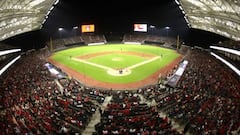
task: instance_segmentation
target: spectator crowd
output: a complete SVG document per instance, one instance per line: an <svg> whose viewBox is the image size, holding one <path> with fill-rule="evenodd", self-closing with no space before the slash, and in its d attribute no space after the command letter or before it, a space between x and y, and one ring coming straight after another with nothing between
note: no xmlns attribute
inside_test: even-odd
<svg viewBox="0 0 240 135"><path fill-rule="evenodd" d="M95 134L103 135L108 134L118 134L155 135L159 134L178 135L183 134L187 132L195 135L210 135L214 134L218 135L235 134L239 133L240 129L240 81L231 70L226 67L207 52L201 50L191 49L184 58L189 62L176 88L172 88L164 85L164 81L160 81L160 84L139 89L135 91L110 91L86 87L82 84L73 78L57 78L51 74L44 65L47 61L42 51L33 52L27 55L23 55L21 59L0 78L0 134L81 134L88 124L96 110L100 109L101 118L99 123L95 125ZM184 131L180 132L173 128L172 119L184 127ZM113 96L105 109L101 111L101 106L107 96ZM160 112L164 112L168 116L162 116ZM142 102L141 96L145 98L146 102ZM151 105L147 104L147 102L156 103Z"/></svg>

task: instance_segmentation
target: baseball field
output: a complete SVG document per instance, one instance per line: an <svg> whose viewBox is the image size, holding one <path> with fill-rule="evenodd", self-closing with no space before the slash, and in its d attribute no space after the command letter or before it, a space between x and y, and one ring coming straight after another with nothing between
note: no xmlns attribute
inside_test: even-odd
<svg viewBox="0 0 240 135"><path fill-rule="evenodd" d="M142 86L157 83L159 74L164 74L174 66L180 59L181 55L174 50L163 48L147 45L141 45L119 44L104 44L106 45L89 46L79 47L68 49L54 53L49 59L52 63L59 67L70 76L75 78L82 82L88 86L109 88L114 89L114 88L119 89L138 88Z"/></svg>

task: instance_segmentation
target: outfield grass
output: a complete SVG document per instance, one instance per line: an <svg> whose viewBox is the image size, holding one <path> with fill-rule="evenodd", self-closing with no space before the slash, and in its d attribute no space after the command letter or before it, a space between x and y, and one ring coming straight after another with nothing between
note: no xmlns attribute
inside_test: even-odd
<svg viewBox="0 0 240 135"><path fill-rule="evenodd" d="M165 66L177 58L180 55L174 51L169 49L151 46L145 45L137 45L115 44L112 45L108 44L106 45L81 47L73 48L57 52L51 56L52 59L71 68L80 73L90 77L97 80L104 82L117 83L123 84L124 83L135 82L144 79L152 74L161 68ZM160 57L160 58L132 69L130 75L122 76L114 76L107 73L106 69L101 68L97 67L78 61L70 60L70 56L74 58L79 58L79 56L101 52L105 52L110 52L112 51L115 52L119 51L124 52L140 52L146 54L150 54L156 57ZM114 53L110 54L107 54L89 58L84 60L86 61L111 68L116 69L128 67L148 60L151 58L147 58L135 55L130 55L123 53Z"/></svg>

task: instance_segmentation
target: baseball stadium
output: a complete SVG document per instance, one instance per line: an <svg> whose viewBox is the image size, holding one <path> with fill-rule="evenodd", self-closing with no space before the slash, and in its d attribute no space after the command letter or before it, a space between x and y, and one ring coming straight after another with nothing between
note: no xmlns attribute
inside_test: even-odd
<svg viewBox="0 0 240 135"><path fill-rule="evenodd" d="M97 3L92 1L56 0L20 0L14 1L6 0L0 2L0 102L0 135L7 135L26 134L33 135L114 135L227 135L240 135L240 16L240 2L236 0L214 0L210 1L198 0L163 0L156 3L154 1L133 3L122 1L101 1Z"/></svg>

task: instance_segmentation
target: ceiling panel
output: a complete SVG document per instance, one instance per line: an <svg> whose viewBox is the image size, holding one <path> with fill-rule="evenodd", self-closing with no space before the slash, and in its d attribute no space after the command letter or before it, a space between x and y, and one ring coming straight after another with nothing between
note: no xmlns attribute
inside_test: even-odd
<svg viewBox="0 0 240 135"><path fill-rule="evenodd" d="M212 32L226 37L237 41L240 41L240 1L238 0L179 0L175 0L179 5L180 9L182 9L185 16L186 21L188 22L190 27L203 30Z"/></svg>
<svg viewBox="0 0 240 135"><path fill-rule="evenodd" d="M58 3L58 0L0 0L0 41L22 33L23 33L39 29L43 26L42 25L47 17L47 16L53 8L54 5Z"/></svg>

